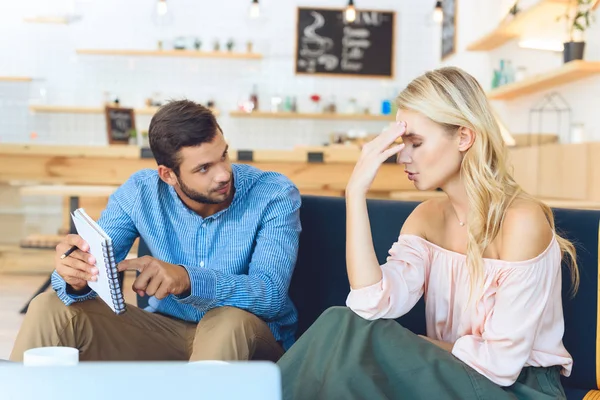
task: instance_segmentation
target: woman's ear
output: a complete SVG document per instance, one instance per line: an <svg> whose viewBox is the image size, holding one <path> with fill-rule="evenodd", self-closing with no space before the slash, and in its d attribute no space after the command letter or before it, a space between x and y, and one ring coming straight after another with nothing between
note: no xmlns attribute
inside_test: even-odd
<svg viewBox="0 0 600 400"><path fill-rule="evenodd" d="M178 182L177 178L173 170L163 165L159 165L158 168L158 173L160 178L166 183L172 186L175 186Z"/></svg>
<svg viewBox="0 0 600 400"><path fill-rule="evenodd" d="M459 138L459 151L463 152L469 150L472 145L473 145L475 138L475 132L474 132L470 129L465 127L461 127L458 132Z"/></svg>

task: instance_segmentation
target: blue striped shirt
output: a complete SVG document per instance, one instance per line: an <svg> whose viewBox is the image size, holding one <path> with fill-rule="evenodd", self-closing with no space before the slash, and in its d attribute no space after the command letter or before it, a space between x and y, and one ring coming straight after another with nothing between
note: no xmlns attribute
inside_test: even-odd
<svg viewBox="0 0 600 400"><path fill-rule="evenodd" d="M297 321L297 312L288 295L288 290L297 256L300 231L299 209L301 204L300 194L292 182L279 173L265 172L248 165L232 164L235 192L234 197L229 207L204 219L184 205L173 188L160 179L156 170L143 170L134 174L112 195L98 222L112 239L116 261L120 263L126 256L138 235L143 238L155 258L170 263L184 266L190 276L191 294L184 298L172 295L160 300L150 297L150 311L155 311L187 321L198 323L207 310L222 306L233 306L255 314L267 323L275 338L286 349L293 345ZM93 291L83 295L73 295L66 292L66 282L54 271L51 285L66 305L96 297Z"/></svg>

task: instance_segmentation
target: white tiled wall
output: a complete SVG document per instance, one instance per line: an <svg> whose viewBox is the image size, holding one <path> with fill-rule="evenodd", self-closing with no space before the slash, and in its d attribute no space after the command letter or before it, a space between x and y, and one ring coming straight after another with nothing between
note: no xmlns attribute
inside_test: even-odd
<svg viewBox="0 0 600 400"><path fill-rule="evenodd" d="M29 92L30 84L25 82L7 82L0 81L0 143L7 142L20 142L26 140L31 127L30 125L31 121L28 114L27 108L29 97Z"/></svg>
<svg viewBox="0 0 600 400"><path fill-rule="evenodd" d="M234 148L290 148L297 144L317 145L327 141L330 133L358 128L378 133L384 125L380 122L236 119L227 115L242 99L247 100L253 85L257 85L262 110L268 107L272 95L297 95L299 111L314 111L309 96L316 92L326 100L334 96L339 110L343 111L351 97L355 97L361 107L369 107L372 113L379 113L382 98L393 96L413 78L428 69L436 67L439 61L439 27L430 21L435 0L360 0L356 6L367 9L393 10L397 12L395 80L295 76L294 71L295 27L296 6L344 7L346 0L259 0L263 10L260 22L250 21L247 16L250 0L167 0L174 19L171 26L158 28L152 16L156 0L90 0L84 1L0 0L0 49L5 56L0 57L0 75L31 75L36 79L30 84L0 84L0 142L35 142L106 145L105 123L102 115L64 114L30 114L25 107L28 102L58 105L100 106L105 91L117 94L123 106L143 107L144 99L157 92L164 98L188 98L202 102L214 98L221 113L219 121ZM203 49L210 48L216 38L222 45L232 37L240 50L250 38L254 43L255 51L264 54L263 60L237 60L75 55L76 48L111 48L154 49L161 38L168 49L174 37L202 38ZM80 21L67 25L24 24L20 19L24 15L66 12L70 10L81 15ZM151 117L139 116L137 123L139 129L147 129ZM38 133L36 138L31 140L31 131Z"/></svg>

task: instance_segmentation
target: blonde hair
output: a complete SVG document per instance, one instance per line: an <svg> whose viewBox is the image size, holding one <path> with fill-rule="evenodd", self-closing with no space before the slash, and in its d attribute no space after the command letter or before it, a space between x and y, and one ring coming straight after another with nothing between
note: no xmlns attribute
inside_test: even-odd
<svg viewBox="0 0 600 400"><path fill-rule="evenodd" d="M475 139L472 146L465 154L460 167L460 173L464 183L470 207L468 218L467 266L470 274L471 298L476 289L480 288L483 280L483 253L499 233L507 209L516 197L534 200L542 209L553 231L555 230L554 218L551 208L522 190L507 169L507 150L497 122L484 92L476 79L459 68L446 67L428 72L412 81L400 94L396 100L399 109L411 110L419 113L440 125L450 134L455 134L462 126L475 132ZM579 276L576 259L576 252L572 243L556 234L562 255L569 254L572 286L572 294L576 293L579 283Z"/></svg>

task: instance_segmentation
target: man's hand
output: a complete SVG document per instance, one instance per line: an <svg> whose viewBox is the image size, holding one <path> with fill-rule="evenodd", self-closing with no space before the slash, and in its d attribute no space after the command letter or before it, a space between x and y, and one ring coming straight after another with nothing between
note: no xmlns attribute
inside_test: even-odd
<svg viewBox="0 0 600 400"><path fill-rule="evenodd" d="M56 247L55 256L55 268L57 272L65 281L69 285L77 292L79 292L87 288L87 281L97 281L98 269L95 265L97 260L89 253L89 246L79 235L71 234L65 237ZM62 255L69 250L73 246L79 248L73 252L68 256L61 260Z"/></svg>
<svg viewBox="0 0 600 400"><path fill-rule="evenodd" d="M449 352L453 352L452 351L454 345L453 343L445 342L433 339L430 338L426 336L418 335L420 337L439 347L444 350L445 350Z"/></svg>
<svg viewBox="0 0 600 400"><path fill-rule="evenodd" d="M132 285L133 290L141 296L145 294L149 296L154 296L159 300L168 296L169 294L178 295L190 290L191 284L189 276L185 268L178 265L168 263L161 261L149 256L122 261L117 267L120 272L127 270L136 270L141 272Z"/></svg>

